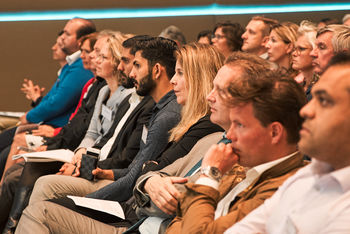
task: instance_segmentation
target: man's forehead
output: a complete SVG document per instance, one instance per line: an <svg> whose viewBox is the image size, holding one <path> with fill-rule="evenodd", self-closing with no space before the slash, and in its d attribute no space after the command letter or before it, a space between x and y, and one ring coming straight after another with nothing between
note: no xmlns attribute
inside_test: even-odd
<svg viewBox="0 0 350 234"><path fill-rule="evenodd" d="M224 65L219 71L216 78L215 79L216 82L213 83L215 83L221 87L227 87L230 83L231 82L241 76L239 75L243 73L242 68L236 65L232 66L233 65Z"/></svg>
<svg viewBox="0 0 350 234"><path fill-rule="evenodd" d="M122 56L125 57L129 58L134 57L134 55L130 53L131 49L132 48L127 48L123 47L122 52Z"/></svg>
<svg viewBox="0 0 350 234"><path fill-rule="evenodd" d="M341 65L337 66L334 66L327 69L320 79L314 86L313 91L314 93L322 90L323 91L327 92L329 95L336 96L345 92L349 94L350 94L350 78L349 80L350 72L350 68L345 65Z"/></svg>
<svg viewBox="0 0 350 234"><path fill-rule="evenodd" d="M333 32L328 31L326 32L325 32L320 35L316 38L316 43L318 44L320 43L331 44L332 39L333 35Z"/></svg>

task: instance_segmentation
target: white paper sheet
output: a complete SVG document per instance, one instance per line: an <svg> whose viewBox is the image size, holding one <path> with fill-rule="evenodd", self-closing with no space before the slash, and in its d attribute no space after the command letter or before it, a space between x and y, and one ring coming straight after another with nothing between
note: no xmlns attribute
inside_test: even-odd
<svg viewBox="0 0 350 234"><path fill-rule="evenodd" d="M73 200L76 205L87 208L95 210L100 211L116 216L120 218L125 219L125 216L122 208L119 203L119 202L105 200L89 198L84 197L72 196L67 196L67 197Z"/></svg>

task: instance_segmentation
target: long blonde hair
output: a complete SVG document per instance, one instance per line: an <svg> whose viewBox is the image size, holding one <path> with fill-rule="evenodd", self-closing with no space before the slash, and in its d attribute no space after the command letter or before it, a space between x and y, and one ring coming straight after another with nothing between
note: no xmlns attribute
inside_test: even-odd
<svg viewBox="0 0 350 234"><path fill-rule="evenodd" d="M224 58L213 46L194 43L190 43L177 50L176 53L177 60L181 65L183 69L186 86L188 90L188 96L185 104L182 109L181 118L179 124L170 131L171 135L170 136L169 141L178 141L188 130L195 123L201 118L208 114L210 110L206 97L213 88L213 81L219 69L223 66Z"/></svg>

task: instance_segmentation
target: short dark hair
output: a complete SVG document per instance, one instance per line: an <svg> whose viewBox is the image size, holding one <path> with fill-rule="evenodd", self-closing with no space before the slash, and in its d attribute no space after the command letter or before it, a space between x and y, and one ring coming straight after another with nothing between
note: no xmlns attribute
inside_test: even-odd
<svg viewBox="0 0 350 234"><path fill-rule="evenodd" d="M273 122L278 122L283 125L287 132L287 139L288 143L297 143L299 139L299 131L301 127L303 119L299 116L299 111L306 103L306 97L303 88L291 78L284 76L278 72L270 70L256 55L250 55L256 57L254 61L258 61L257 65L253 66L250 65L255 63L250 61L242 62L248 59L252 59L245 54L240 52L235 52L225 61L231 61L227 64L233 66L242 68L241 78L233 80L226 91L225 99L229 105L236 105L252 103L253 107L254 115L264 127ZM235 57L238 62L233 62ZM251 64L248 66L240 64Z"/></svg>
<svg viewBox="0 0 350 234"><path fill-rule="evenodd" d="M146 39L137 41L135 47L135 54L137 51L141 51L141 56L148 60L148 64L150 69L157 63L158 63L165 67L167 75L170 80L175 73L175 65L176 63L175 52L177 48L176 42L172 40L161 37L151 37Z"/></svg>
<svg viewBox="0 0 350 234"><path fill-rule="evenodd" d="M81 37L80 42L80 47L81 47L83 43L87 40L88 40L89 44L90 50L93 50L95 44L97 40L98 34L99 33L96 32L89 34Z"/></svg>
<svg viewBox="0 0 350 234"><path fill-rule="evenodd" d="M208 39L211 45L211 38L212 34L213 34L211 30L203 30L199 32L197 36L197 43L199 39L203 37L209 38Z"/></svg>
<svg viewBox="0 0 350 234"><path fill-rule="evenodd" d="M130 50L130 54L135 55L136 51L135 50L136 42L139 41L151 38L151 36L147 35L138 35L133 37L132 37L125 40L122 44L123 47L128 49L132 49Z"/></svg>
<svg viewBox="0 0 350 234"><path fill-rule="evenodd" d="M327 67L327 68L333 66L341 65L345 65L350 64L350 53L348 52L339 52L341 53L336 53L331 59Z"/></svg>
<svg viewBox="0 0 350 234"><path fill-rule="evenodd" d="M224 33L226 38L227 38L227 43L228 45L231 49L231 51L237 51L241 49L243 42L242 35L244 32L244 30L242 26L238 23L232 23L228 21L226 22L220 22L216 24L214 28L213 33L219 28L221 28L223 33Z"/></svg>

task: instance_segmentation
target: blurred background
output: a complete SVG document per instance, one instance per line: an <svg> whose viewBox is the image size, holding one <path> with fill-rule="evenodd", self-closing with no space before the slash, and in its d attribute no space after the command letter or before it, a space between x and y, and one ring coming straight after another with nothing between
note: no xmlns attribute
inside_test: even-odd
<svg viewBox="0 0 350 234"><path fill-rule="evenodd" d="M128 10L127 18L93 19L98 30L108 29L117 30L125 33L157 35L165 28L170 25L174 25L180 28L186 37L187 43L196 40L197 33L206 29L212 29L217 22L229 20L233 22L239 22L244 28L253 15L262 15L282 21L291 21L299 24L302 19L307 19L316 23L325 18L334 18L341 21L342 17L350 11L343 9L334 10L334 1L302 1L284 0L283 2L275 0L264 1L254 0L237 0L233 1L223 0L214 1L206 0L117 0L76 0L72 1L64 0L57 1L37 0L28 1L18 0L2 0L0 8L0 29L1 33L0 44L0 111L27 111L30 107L30 103L19 90L24 78L32 79L35 83L45 87L47 92L57 77L58 64L51 59L51 47L55 42L57 34L64 27L66 20L46 20L42 21L34 20L24 21L18 17L18 21L8 21L2 17L9 13L27 13L29 18L39 13L49 11L90 10L111 9L121 9ZM219 4L224 10L226 5L230 10L234 6L253 7L251 14L236 14L220 15L224 12L217 11L214 15L199 15L177 16L155 17L135 17L146 8L164 8L169 9L173 13L180 13L184 9L188 10L211 6L213 4ZM255 13L254 9L259 10L261 5L273 7L270 9L276 9L289 4L305 4L306 6L295 10L305 9L305 12L269 13ZM316 7L308 8L309 4L318 4L329 4L331 10L325 11L315 11ZM346 3L346 1L337 1L337 3ZM293 5L289 11L293 11ZM76 16L80 16L77 12Z"/></svg>

